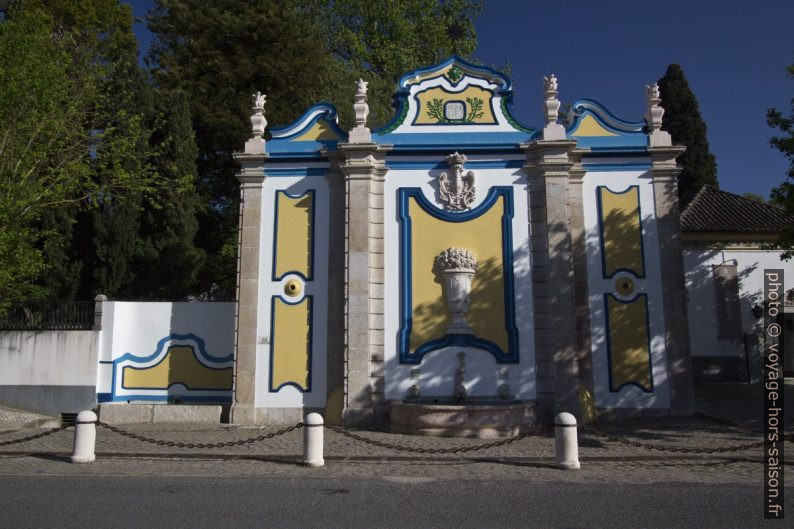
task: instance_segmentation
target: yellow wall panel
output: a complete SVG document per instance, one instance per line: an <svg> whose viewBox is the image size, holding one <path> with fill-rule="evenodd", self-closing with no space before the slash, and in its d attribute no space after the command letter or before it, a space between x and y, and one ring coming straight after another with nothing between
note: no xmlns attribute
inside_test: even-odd
<svg viewBox="0 0 794 529"><path fill-rule="evenodd" d="M633 186L621 193L615 193L602 186L597 188L599 203L599 221L601 233L603 259L604 277L610 277L619 270L626 270L631 271L639 277L644 277L645 273L644 267L642 235L639 204L639 187Z"/></svg>
<svg viewBox="0 0 794 529"><path fill-rule="evenodd" d="M331 141L340 139L327 122L321 119L320 119L312 125L307 131L291 140L292 141Z"/></svg>
<svg viewBox="0 0 794 529"><path fill-rule="evenodd" d="M286 303L278 297L273 298L271 347L270 386L271 391L275 391L285 384L292 383L304 391L308 391L310 387L311 324L312 298L308 295L300 302L294 305Z"/></svg>
<svg viewBox="0 0 794 529"><path fill-rule="evenodd" d="M572 136L579 137L594 137L613 136L617 136L618 134L611 132L600 124L593 116L586 114L580 121L575 131L573 132Z"/></svg>
<svg viewBox="0 0 794 529"><path fill-rule="evenodd" d="M492 92L477 86L470 86L460 93L452 93L445 91L439 87L433 88L418 94L416 97L419 103L418 108L418 114L415 120L415 124L437 124L440 122L428 114L429 104L434 100L440 100L442 105L449 101L462 101L466 102L467 118L470 111L470 106L466 99L479 99L483 103L479 113L482 114L471 121L469 123L484 124L495 124L497 122L491 109ZM464 123L455 120L453 123Z"/></svg>
<svg viewBox="0 0 794 529"><path fill-rule="evenodd" d="M412 224L412 284L413 322L410 340L411 352L425 342L445 336L449 318L441 281L433 272L434 260L438 254L450 247L460 247L474 252L477 256L478 270L473 277L470 309L466 319L471 326L476 336L494 342L504 351L508 351L508 338L505 325L504 283L502 253L502 218L504 211L504 198L500 198L487 212L475 219L459 223L443 221L430 215L419 206L415 198L409 200L409 212Z"/></svg>
<svg viewBox="0 0 794 529"><path fill-rule="evenodd" d="M650 344L648 332L647 297L642 294L630 302L622 302L610 295L606 295L608 338L608 350L610 365L610 391L616 391L623 385L632 383L640 385L645 391L652 391L653 387L651 378L650 359Z"/></svg>
<svg viewBox="0 0 794 529"><path fill-rule="evenodd" d="M180 383L193 390L203 389L208 390L232 390L232 368L219 369L211 369L202 364L196 359L193 348L189 346L175 346L170 348L161 362L151 367L141 369L127 366L123 368L122 386L126 388L149 389L166 389L173 384Z"/></svg>
<svg viewBox="0 0 794 529"><path fill-rule="evenodd" d="M308 191L302 196L294 198L280 191L276 193L276 225L273 274L275 279L280 278L285 274L291 272L298 272L306 278L312 278L313 255L313 231L312 227L314 215L314 191Z"/></svg>

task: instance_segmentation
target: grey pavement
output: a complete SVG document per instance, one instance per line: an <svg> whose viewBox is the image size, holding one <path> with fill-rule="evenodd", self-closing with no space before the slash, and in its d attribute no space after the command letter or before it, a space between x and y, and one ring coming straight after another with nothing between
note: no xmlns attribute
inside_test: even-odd
<svg viewBox="0 0 794 529"><path fill-rule="evenodd" d="M73 427L42 438L0 447L0 475L105 476L259 477L264 476L295 478L386 478L395 476L409 480L523 480L541 482L638 484L657 483L691 483L759 485L763 469L762 448L719 454L697 454L652 450L625 445L579 432L581 471L563 471L554 467L554 440L551 433L536 435L503 446L459 455L402 452L359 442L325 429L325 467L309 469L300 465L304 433L299 429L269 440L228 447L187 449L147 443L98 427L95 463L71 464L68 457L72 449ZM598 429L619 437L668 447L705 448L740 445L761 441L761 434L751 429L761 424L756 415L761 415L760 389L735 385L697 387L698 413L691 417L616 420L595 425ZM229 442L258 437L275 429L205 424L124 424L120 427L137 434L166 441L201 443ZM424 437L358 430L359 435L386 443L423 448L443 448L478 445L488 441L469 439ZM48 431L44 428L10 427L14 412L0 409L0 442ZM788 468L794 463L794 445L787 443L784 461ZM794 385L785 386L790 409L794 408Z"/></svg>

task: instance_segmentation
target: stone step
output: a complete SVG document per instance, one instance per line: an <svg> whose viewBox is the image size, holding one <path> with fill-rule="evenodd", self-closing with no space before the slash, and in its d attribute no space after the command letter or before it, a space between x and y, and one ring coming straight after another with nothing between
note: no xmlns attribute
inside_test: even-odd
<svg viewBox="0 0 794 529"><path fill-rule="evenodd" d="M200 405L153 403L103 403L98 406L98 416L100 421L109 424L149 423L202 423L217 424L221 422L222 405Z"/></svg>

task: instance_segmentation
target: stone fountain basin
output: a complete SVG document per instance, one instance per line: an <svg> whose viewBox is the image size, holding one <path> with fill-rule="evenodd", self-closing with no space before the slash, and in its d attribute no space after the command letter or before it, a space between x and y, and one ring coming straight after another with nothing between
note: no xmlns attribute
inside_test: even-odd
<svg viewBox="0 0 794 529"><path fill-rule="evenodd" d="M496 400L455 402L455 399L433 398L424 398L407 401L391 401L391 431L396 433L433 436L480 438L498 438L511 437L529 429L537 423L535 408L535 401L506 401Z"/></svg>

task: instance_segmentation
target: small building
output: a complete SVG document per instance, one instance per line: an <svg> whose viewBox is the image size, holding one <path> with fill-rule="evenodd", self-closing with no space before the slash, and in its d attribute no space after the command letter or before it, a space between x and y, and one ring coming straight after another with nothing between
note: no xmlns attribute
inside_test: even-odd
<svg viewBox="0 0 794 529"><path fill-rule="evenodd" d="M780 251L773 248L781 231L791 227L794 222L782 209L705 185L681 213L681 223L688 301L687 307L694 381L747 381L760 379L762 366L758 335L763 333L763 270L782 269L789 283L794 276L794 264L780 260ZM783 312L784 348L794 345L794 308L789 298ZM784 372L794 372L794 355L784 355Z"/></svg>

